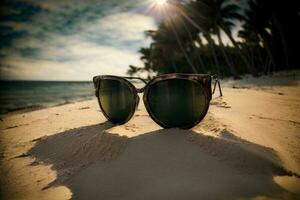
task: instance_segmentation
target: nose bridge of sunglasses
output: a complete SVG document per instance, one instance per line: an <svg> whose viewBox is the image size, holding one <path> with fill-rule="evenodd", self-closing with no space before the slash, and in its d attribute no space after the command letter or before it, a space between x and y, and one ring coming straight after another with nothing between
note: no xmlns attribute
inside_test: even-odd
<svg viewBox="0 0 300 200"><path fill-rule="evenodd" d="M142 88L136 88L136 92L139 93L143 93L144 91L144 87Z"/></svg>

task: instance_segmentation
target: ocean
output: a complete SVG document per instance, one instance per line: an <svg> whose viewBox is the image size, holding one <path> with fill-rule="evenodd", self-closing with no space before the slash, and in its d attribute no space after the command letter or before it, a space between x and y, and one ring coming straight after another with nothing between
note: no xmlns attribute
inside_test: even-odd
<svg viewBox="0 0 300 200"><path fill-rule="evenodd" d="M94 97L94 88L92 82L79 82L57 81L0 81L0 114L4 114L13 111L25 109L27 108L32 109L54 106L69 103L91 99Z"/></svg>

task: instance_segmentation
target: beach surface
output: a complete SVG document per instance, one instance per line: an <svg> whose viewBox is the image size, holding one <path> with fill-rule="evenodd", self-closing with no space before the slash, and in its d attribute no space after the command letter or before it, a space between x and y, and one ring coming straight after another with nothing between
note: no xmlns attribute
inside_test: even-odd
<svg viewBox="0 0 300 200"><path fill-rule="evenodd" d="M272 76L259 78L245 77L241 80L222 80L223 97L219 97L218 91L214 94L208 114L202 122L191 130L169 129L162 129L150 118L141 102L133 118L125 125L115 126L106 121L99 109L96 99L27 112L10 113L1 117L0 126L0 185L0 199L71 199L175 199L300 199L300 72L296 71L291 73L276 74Z"/></svg>

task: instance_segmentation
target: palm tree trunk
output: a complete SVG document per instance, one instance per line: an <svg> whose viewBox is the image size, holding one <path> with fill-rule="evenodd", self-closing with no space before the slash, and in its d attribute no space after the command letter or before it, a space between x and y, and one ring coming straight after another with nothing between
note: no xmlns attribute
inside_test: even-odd
<svg viewBox="0 0 300 200"><path fill-rule="evenodd" d="M251 65L247 58L242 52L240 47L237 43L232 36L230 31L225 27L222 27L222 28L230 40L234 47L236 49L242 60L245 64L247 66L248 70L254 74L256 73L256 71L255 67Z"/></svg>
<svg viewBox="0 0 300 200"><path fill-rule="evenodd" d="M271 67L273 63L273 70L275 70L276 68L276 62L272 52L271 47L269 43L269 41L267 35L263 30L261 34L260 34L263 40L263 43L268 55L270 58L270 60L272 64L270 66L267 72L268 73L272 72Z"/></svg>
<svg viewBox="0 0 300 200"><path fill-rule="evenodd" d="M192 34L188 27L186 25L183 19L182 22L184 26L184 28L190 39L190 41L189 45L193 52L193 56L192 58L196 60L196 64L197 72L199 72L199 67L200 69L200 71L205 72L205 66L202 59L201 55L198 55L197 51L198 49L196 45L195 44L195 39ZM198 38L200 37L196 37L196 41Z"/></svg>
<svg viewBox="0 0 300 200"><path fill-rule="evenodd" d="M204 38L205 37L212 52L214 61L217 68L217 74L220 75L220 66L217 56L215 48L215 46L214 42L209 34L204 34Z"/></svg>
<svg viewBox="0 0 300 200"><path fill-rule="evenodd" d="M205 45L203 43L201 36L199 35L196 40L200 46L201 47L199 48L204 50L205 49ZM206 64L208 63L208 65L213 66L214 65L212 60L210 59L206 60L206 62L204 61L202 57L201 56L201 60L203 61L204 66L207 66ZM206 71L206 67L205 68Z"/></svg>
<svg viewBox="0 0 300 200"><path fill-rule="evenodd" d="M200 49L198 48L195 46L194 45L193 49L196 59L198 62L199 64L200 62L200 68L202 69L199 69L203 72L207 71L206 70L206 68L203 60L201 55L200 55L198 50Z"/></svg>
<svg viewBox="0 0 300 200"><path fill-rule="evenodd" d="M179 47L184 56L187 61L188 65L190 66L192 71L194 72L192 73L198 73L196 67L195 68L194 64L189 57L189 56L185 50L185 48L181 41L179 36L176 30L171 18L170 17L169 15L169 21L171 25L171 30L172 30Z"/></svg>
<svg viewBox="0 0 300 200"><path fill-rule="evenodd" d="M230 69L231 74L234 76L238 75L236 73L235 67L234 67L232 62L230 62L228 57L225 51L224 50L225 46L223 44L220 33L220 30L218 30L217 33L218 41L223 55L227 64Z"/></svg>

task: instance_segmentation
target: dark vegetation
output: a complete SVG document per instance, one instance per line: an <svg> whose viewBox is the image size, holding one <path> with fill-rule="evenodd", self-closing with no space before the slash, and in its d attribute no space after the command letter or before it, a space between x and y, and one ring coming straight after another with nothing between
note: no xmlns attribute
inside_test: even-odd
<svg viewBox="0 0 300 200"><path fill-rule="evenodd" d="M232 76L237 77L242 74L250 73L256 76L262 74L269 74L275 71L284 70L295 69L299 67L299 61L300 11L297 1L293 0L250 0L242 4L242 1L218 0L196 0L183 3L178 1L168 1L165 9L161 11L162 17L157 30L149 30L145 32L146 36L152 38L151 46L139 49L144 66L129 66L128 75L137 75L143 72L155 72L158 74L177 72L184 73L206 73L217 74L220 76ZM233 32L239 27L238 33L234 36Z"/></svg>

